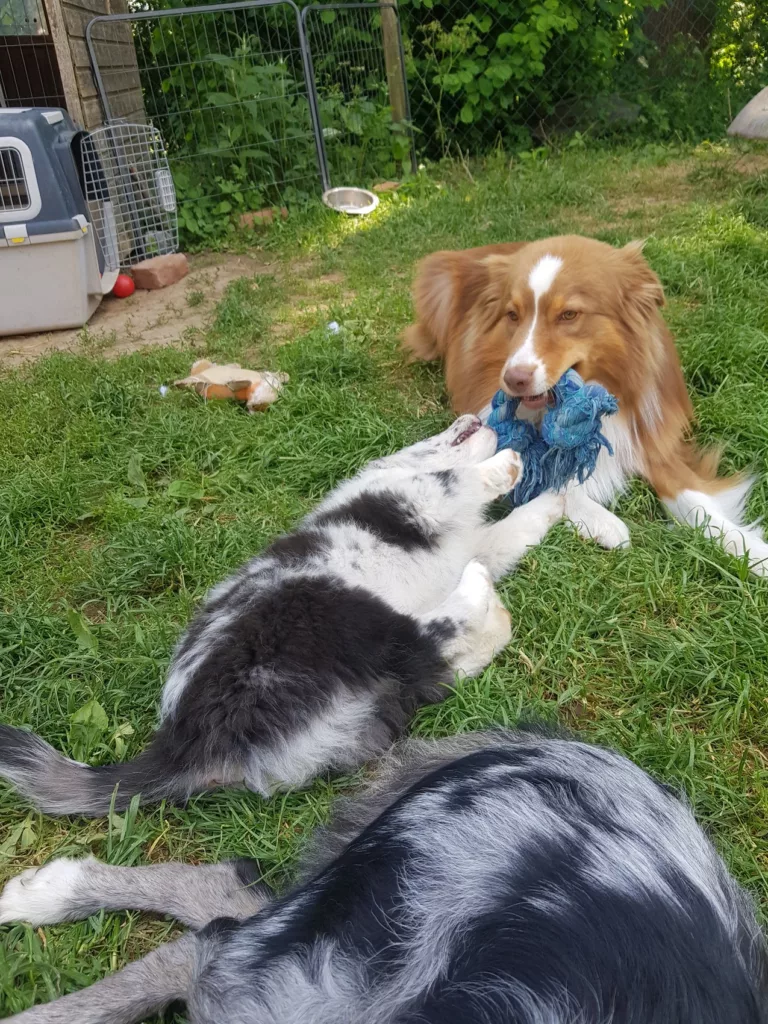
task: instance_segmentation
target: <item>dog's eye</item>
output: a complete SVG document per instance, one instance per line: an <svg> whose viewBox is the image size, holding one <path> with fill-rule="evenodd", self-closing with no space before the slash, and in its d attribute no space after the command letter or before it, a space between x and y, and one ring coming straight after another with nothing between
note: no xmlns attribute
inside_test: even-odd
<svg viewBox="0 0 768 1024"><path fill-rule="evenodd" d="M565 310L560 314L559 319L562 321L572 321L578 316L578 312L574 310Z"/></svg>
<svg viewBox="0 0 768 1024"><path fill-rule="evenodd" d="M516 323L519 319L518 313L513 310L509 310L506 315L509 320Z"/></svg>

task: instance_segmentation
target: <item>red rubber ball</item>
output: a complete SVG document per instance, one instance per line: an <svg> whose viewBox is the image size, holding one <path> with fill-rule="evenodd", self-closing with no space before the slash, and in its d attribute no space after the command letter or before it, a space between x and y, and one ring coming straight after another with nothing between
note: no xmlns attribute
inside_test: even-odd
<svg viewBox="0 0 768 1024"><path fill-rule="evenodd" d="M125 298L133 294L135 290L135 285L132 277L126 274L119 274L113 288L113 293L116 297Z"/></svg>

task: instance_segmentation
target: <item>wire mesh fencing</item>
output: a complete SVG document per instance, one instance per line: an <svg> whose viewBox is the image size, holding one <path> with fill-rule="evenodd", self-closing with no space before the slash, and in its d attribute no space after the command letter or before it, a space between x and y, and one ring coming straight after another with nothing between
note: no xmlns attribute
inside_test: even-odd
<svg viewBox="0 0 768 1024"><path fill-rule="evenodd" d="M405 41L413 117L421 152L436 157L462 150L471 154L485 152L498 143L508 148L544 145L565 134L584 133L609 137L639 137L656 140L720 137L733 114L768 79L768 4L761 0L619 0L402 0L400 13Z"/></svg>
<svg viewBox="0 0 768 1024"><path fill-rule="evenodd" d="M154 124L165 137L179 200L179 224L185 240L206 241L266 208L306 199L331 183L365 185L408 169L413 132L419 155L481 154L500 144L505 150L528 149L566 137L578 144L580 136L658 140L721 137L732 116L768 76L768 5L762 0L545 0L415 0L307 5L300 14L293 0L243 0L231 3L142 11L93 19L88 28L89 47L107 121L121 118Z"/></svg>
<svg viewBox="0 0 768 1024"><path fill-rule="evenodd" d="M302 19L320 128L322 133L327 185L369 185L377 180L401 175L404 168L413 169L415 154L402 39L396 6L391 3L358 3L354 4L313 4L303 9Z"/></svg>
<svg viewBox="0 0 768 1024"><path fill-rule="evenodd" d="M317 139L314 127L297 8L286 0L248 2L181 8L94 19L88 26L88 37L107 119L123 116L124 105L140 99L146 119L159 130L165 140L178 196L180 226L188 238L216 237L239 217L304 197L319 190ZM118 65L104 66L98 57L128 26L135 49L135 84Z"/></svg>

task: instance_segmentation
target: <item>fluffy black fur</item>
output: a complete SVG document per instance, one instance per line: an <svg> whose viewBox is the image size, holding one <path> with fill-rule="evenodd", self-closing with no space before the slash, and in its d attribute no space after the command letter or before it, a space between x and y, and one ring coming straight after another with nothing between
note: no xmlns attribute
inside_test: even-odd
<svg viewBox="0 0 768 1024"><path fill-rule="evenodd" d="M199 646L201 635L211 634L170 714L166 716L149 747L132 762L84 768L55 756L59 771L50 773L51 748L32 733L0 725L0 771L37 799L46 811L88 814L105 813L117 785L116 807L123 810L138 791L146 801L167 796L183 798L198 789L246 780L252 750L275 751L289 738L309 729L339 697L353 709L357 695L372 701L368 732L356 749L351 737L347 748L330 752L325 768L352 767L366 754L385 748L403 729L416 707L442 699L453 674L441 654L441 646L455 631L447 620L422 627L412 616L400 614L372 594L331 577L292 575L275 587L262 587L250 572L242 574L225 602L230 614L225 625L218 625L223 603L215 597L198 613L178 647L175 660L179 663ZM300 564L324 550L322 534L303 532L277 540L264 555L289 564ZM258 778L253 788L268 792L271 778ZM38 781L46 771L46 793Z"/></svg>
<svg viewBox="0 0 768 1024"><path fill-rule="evenodd" d="M760 1024L767 1022L766 949L748 897L739 889L683 804L620 755L568 740L520 733L465 737L406 755L371 793L347 805L309 859L309 881L247 923L203 933L205 967L191 999L196 1024L256 1020L269 1024L292 1024L307 1020L378 1024ZM477 749L446 763L445 755L460 747Z"/></svg>
<svg viewBox="0 0 768 1024"><path fill-rule="evenodd" d="M413 503L392 491L381 491L377 493L364 492L342 505L316 515L313 522L320 527L335 524L350 524L369 532L383 542L410 551L421 548L429 549L438 541L439 533L423 517Z"/></svg>
<svg viewBox="0 0 768 1024"><path fill-rule="evenodd" d="M0 725L0 773L49 814L106 814L117 787L114 806L123 810L137 793L145 800L181 799L212 786L243 784L267 797L278 788L301 787L322 772L354 768L387 748L404 728L416 707L442 699L467 660L482 668L509 637L509 616L501 616L489 573L473 558L482 536L482 511L494 496L479 468L495 448L495 436L468 417L439 437L373 464L330 496L294 533L279 538L210 593L177 645L163 694L160 726L148 748L129 763L91 767L64 758L33 733ZM503 468L490 471L498 489L508 481ZM537 537L547 530L531 509ZM471 563L475 567L464 590L459 585ZM430 464L440 451L448 466ZM462 475L449 466L467 461ZM453 596L444 615L440 604ZM505 536L503 550L514 550Z"/></svg>
<svg viewBox="0 0 768 1024"><path fill-rule="evenodd" d="M10 881L0 897L0 922L25 919L37 924L82 918L99 907L164 910L198 929L87 989L21 1014L17 1024L131 1024L179 998L186 1000L190 1024L725 1024L768 1024L768 954L750 900L735 882L682 801L619 754L548 734L497 731L430 743L413 741L395 748L365 791L343 804L305 858L300 883L271 905L250 862L114 868L92 860L57 860Z"/></svg>
<svg viewBox="0 0 768 1024"><path fill-rule="evenodd" d="M298 577L285 580L280 588L244 602L240 613L212 644L188 682L164 731L168 752L179 766L226 762L228 758L245 762L252 747L269 748L286 734L305 730L340 690L376 695L375 718L392 736L400 732L417 706L443 698L446 669L436 640L410 616L401 615L362 589L348 587L331 579ZM197 620L197 632L205 629L206 609ZM280 676L279 699L275 693L273 678Z"/></svg>

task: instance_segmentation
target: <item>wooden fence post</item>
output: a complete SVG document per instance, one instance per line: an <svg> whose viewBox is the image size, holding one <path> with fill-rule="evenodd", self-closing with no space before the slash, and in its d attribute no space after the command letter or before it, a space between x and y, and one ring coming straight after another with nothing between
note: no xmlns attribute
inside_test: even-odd
<svg viewBox="0 0 768 1024"><path fill-rule="evenodd" d="M402 63L396 9L391 6L381 8L383 45L390 103L393 121L400 122L406 120L406 103L404 83L404 70Z"/></svg>
<svg viewBox="0 0 768 1024"><path fill-rule="evenodd" d="M44 7L48 24L48 28L53 44L68 113L76 124L84 125L83 111L75 73L67 29L60 0L44 0Z"/></svg>

